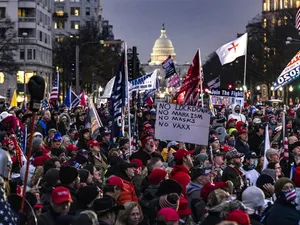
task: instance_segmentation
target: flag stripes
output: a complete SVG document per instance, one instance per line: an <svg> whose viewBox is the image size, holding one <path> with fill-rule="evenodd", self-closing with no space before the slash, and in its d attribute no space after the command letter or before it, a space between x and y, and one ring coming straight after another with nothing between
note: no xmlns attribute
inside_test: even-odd
<svg viewBox="0 0 300 225"><path fill-rule="evenodd" d="M295 24L297 25L295 26L297 30L300 30L300 7L298 11L297 11Z"/></svg>
<svg viewBox="0 0 300 225"><path fill-rule="evenodd" d="M50 94L50 99L48 100L53 101L54 101L58 100L59 92L59 73L57 70L56 76L53 82L53 86Z"/></svg>

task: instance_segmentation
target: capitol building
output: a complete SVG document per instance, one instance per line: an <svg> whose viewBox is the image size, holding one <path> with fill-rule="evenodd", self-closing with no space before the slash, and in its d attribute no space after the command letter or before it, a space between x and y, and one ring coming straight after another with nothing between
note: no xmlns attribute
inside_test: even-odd
<svg viewBox="0 0 300 225"><path fill-rule="evenodd" d="M171 40L169 39L168 39L166 30L164 25L163 23L161 31L161 34L154 44L151 55L151 59L148 64L143 64L141 65L143 69L146 73L150 73L156 69L160 69L160 73L159 78L163 80L165 76L165 72L162 66L162 63L170 56L171 56L175 64L176 70L180 77L184 77L188 71L189 65L190 64L178 65L176 61L176 56L175 49Z"/></svg>

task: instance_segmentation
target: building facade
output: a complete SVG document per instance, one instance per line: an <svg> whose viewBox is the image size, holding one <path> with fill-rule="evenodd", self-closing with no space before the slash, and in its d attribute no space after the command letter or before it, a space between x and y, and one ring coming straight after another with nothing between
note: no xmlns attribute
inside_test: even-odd
<svg viewBox="0 0 300 225"><path fill-rule="evenodd" d="M102 15L102 11L101 0L53 0L53 35L55 36L55 40L58 41L65 36L76 35L81 26L83 26L92 19L99 20L99 25L101 28Z"/></svg>
<svg viewBox="0 0 300 225"><path fill-rule="evenodd" d="M6 1L0 1L0 9L2 18L10 18L15 24L15 30L17 34L16 41L18 45L18 49L15 55L15 59L19 66L19 70L16 75L14 74L2 74L4 77L4 85L0 85L0 94L8 93L9 88L11 93L17 88L18 97L18 101L21 102L24 100L24 79L26 84L32 75L39 75L43 77L48 84L51 80L52 68L52 20L51 16L52 4L51 0L24 0L12 1L8 0ZM25 80L24 77L24 70L25 72Z"/></svg>
<svg viewBox="0 0 300 225"><path fill-rule="evenodd" d="M295 53L294 49L288 47L285 43L287 37L297 37L299 32L295 28L295 18L297 11L300 6L300 0L262 0L262 25L265 31L263 35L264 51L264 59L263 72L264 76L269 79L267 86L268 88L267 93L272 98L276 98L288 101L287 99L289 95L290 86L287 86L276 91L274 91L273 84L284 68L289 60L293 57Z"/></svg>

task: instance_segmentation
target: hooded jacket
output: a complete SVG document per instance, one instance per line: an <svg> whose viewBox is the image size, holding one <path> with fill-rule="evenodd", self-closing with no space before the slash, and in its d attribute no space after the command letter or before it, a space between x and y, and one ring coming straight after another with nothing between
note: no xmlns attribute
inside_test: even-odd
<svg viewBox="0 0 300 225"><path fill-rule="evenodd" d="M247 121L245 116L244 115L240 113L236 113L235 111L235 107L239 105L237 104L233 104L232 107L232 112L228 117L228 122L231 119L235 119L238 121L236 122L241 121L247 124L248 126L248 121ZM242 108L241 105L240 108Z"/></svg>
<svg viewBox="0 0 300 225"><path fill-rule="evenodd" d="M194 221L198 223L203 216L204 214L205 216L206 211L205 209L206 205L205 203L200 196L200 190L202 189L203 185L192 182L191 181L187 187L187 191L189 207L192 211L192 216Z"/></svg>

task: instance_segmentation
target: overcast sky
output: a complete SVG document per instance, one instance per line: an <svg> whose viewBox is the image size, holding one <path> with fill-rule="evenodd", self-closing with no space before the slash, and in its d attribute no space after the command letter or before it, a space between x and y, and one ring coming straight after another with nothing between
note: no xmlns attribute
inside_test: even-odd
<svg viewBox="0 0 300 225"><path fill-rule="evenodd" d="M154 42L159 37L162 24L163 22L166 28L168 37L172 40L177 56L177 63L191 62L198 48L201 48L201 54L203 59L223 44L236 38L236 34L245 32L245 24L262 11L262 0L102 0L103 4L103 11L104 19L109 20L113 26L115 38L127 41L129 47L136 46L138 51L140 60L145 63L150 59L150 55Z"/></svg>

